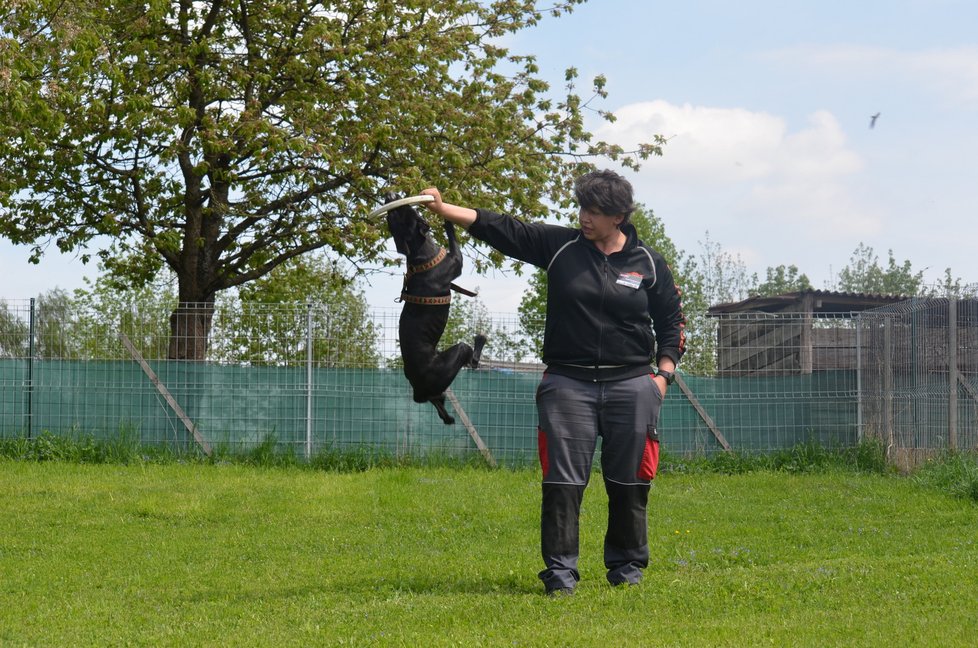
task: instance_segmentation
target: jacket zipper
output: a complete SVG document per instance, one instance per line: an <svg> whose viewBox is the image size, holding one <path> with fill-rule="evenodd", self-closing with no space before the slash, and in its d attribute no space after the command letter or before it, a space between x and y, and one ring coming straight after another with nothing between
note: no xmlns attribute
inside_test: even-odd
<svg viewBox="0 0 978 648"><path fill-rule="evenodd" d="M602 255L601 287L602 287L599 312L602 317L600 319L598 343L595 367L594 367L596 376L600 372L603 356L603 336L605 325L605 302L608 285L608 277L610 266L607 255ZM597 382L597 376L591 382Z"/></svg>

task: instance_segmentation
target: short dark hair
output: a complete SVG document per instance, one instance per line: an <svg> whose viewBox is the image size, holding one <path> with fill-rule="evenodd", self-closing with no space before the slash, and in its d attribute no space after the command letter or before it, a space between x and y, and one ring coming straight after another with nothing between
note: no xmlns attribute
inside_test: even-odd
<svg viewBox="0 0 978 648"><path fill-rule="evenodd" d="M597 209L605 215L621 215L625 217L623 222L628 222L631 214L635 209L632 186L624 177L611 170L597 170L576 178L574 185L575 196L579 206L586 209Z"/></svg>

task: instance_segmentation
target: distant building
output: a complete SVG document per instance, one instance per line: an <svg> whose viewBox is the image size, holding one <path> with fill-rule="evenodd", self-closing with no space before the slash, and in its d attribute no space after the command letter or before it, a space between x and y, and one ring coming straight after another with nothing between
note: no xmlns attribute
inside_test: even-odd
<svg viewBox="0 0 978 648"><path fill-rule="evenodd" d="M852 318L853 313L890 305L907 300L906 296L851 293L817 290L806 290L767 297L754 296L739 302L711 306L708 315L717 319L717 368L719 376L810 374L815 371L857 369L856 331Z"/></svg>

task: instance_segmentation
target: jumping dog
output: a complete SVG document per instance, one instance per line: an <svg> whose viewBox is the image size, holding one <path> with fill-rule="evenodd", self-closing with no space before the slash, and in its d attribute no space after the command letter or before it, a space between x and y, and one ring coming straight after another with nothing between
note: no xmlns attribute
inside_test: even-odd
<svg viewBox="0 0 978 648"><path fill-rule="evenodd" d="M486 337L480 334L475 336L474 347L460 342L438 353L437 346L448 320L452 290L472 295L469 291L459 288L451 282L461 274L462 258L456 239L454 225L446 220L445 227L448 244L448 250L435 244L428 235L431 228L412 206L404 205L388 211L386 219L397 250L407 258L407 270L400 299L404 303L399 322L399 335L404 373L413 388L413 400L418 403L432 402L444 424L452 424L456 421L445 409L445 392L463 366L477 369Z"/></svg>

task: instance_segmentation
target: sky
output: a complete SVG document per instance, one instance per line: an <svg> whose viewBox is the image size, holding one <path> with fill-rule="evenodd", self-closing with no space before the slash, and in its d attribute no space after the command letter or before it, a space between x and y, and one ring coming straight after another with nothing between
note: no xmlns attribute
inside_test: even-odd
<svg viewBox="0 0 978 648"><path fill-rule="evenodd" d="M631 148L657 134L669 138L662 157L645 161L639 172L623 171L635 187L635 199L656 213L676 247L695 257L708 237L763 278L767 267L795 265L819 288L831 287L859 244L870 246L885 266L890 249L898 262L907 260L931 282L940 280L946 268L969 284L978 280L978 4L972 0L776 0L662 2L658 0L592 0L572 12L505 39L511 52L536 55L542 77L560 91L567 66L580 70L578 92L587 93L590 79L603 73L609 97L596 107L616 113L617 121L609 125L596 119L590 126L596 138ZM27 264L28 250L0 241L0 298L23 299L57 287L71 290L97 274L96 268L52 251L39 267ZM458 284L480 289L480 299L491 313L515 313L526 279L500 270L476 276L467 271ZM393 274L374 276L363 287L372 306L392 306L401 280ZM878 113L874 128L869 117Z"/></svg>

